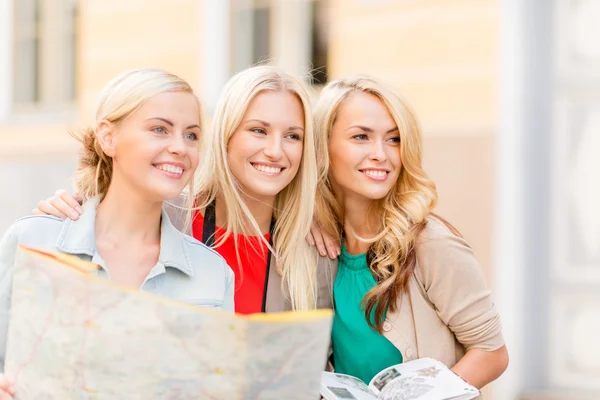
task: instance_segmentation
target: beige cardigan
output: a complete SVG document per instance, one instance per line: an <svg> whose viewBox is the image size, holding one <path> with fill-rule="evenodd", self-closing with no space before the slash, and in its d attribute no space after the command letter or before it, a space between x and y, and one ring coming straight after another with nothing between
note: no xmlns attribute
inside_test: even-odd
<svg viewBox="0 0 600 400"><path fill-rule="evenodd" d="M439 360L450 368L470 349L493 351L501 348L504 344L499 317L492 300L483 275L471 248L466 241L452 234L447 227L436 219L430 218L416 243L417 262L415 272L409 282L409 291L399 298L396 311L388 313L383 325L384 336L399 349L405 361L428 357ZM322 258L319 267L326 269L319 274L337 273L337 262ZM329 278L325 283L319 282L320 294L326 288L332 291L332 282Z"/></svg>
<svg viewBox="0 0 600 400"><path fill-rule="evenodd" d="M504 344L499 317L479 265L474 256L472 249L466 241L452 234L446 226L437 220L430 218L416 243L417 266L409 284L409 291L401 296L398 302L396 311L388 313L383 326L384 334L401 352L405 361L426 357L435 358L449 367L453 367L468 349L476 349L492 351L501 348Z"/></svg>
<svg viewBox="0 0 600 400"><path fill-rule="evenodd" d="M333 309L333 300L332 291L333 285L337 271L337 260L332 260L327 257L320 257L317 252L316 249L312 248L313 255L317 261L317 283L318 287L317 296L317 308L323 309L324 308ZM265 312L274 312L291 311L292 308L286 288L282 286L282 277L273 266L277 264L274 256L272 256L267 287L267 297L265 307Z"/></svg>

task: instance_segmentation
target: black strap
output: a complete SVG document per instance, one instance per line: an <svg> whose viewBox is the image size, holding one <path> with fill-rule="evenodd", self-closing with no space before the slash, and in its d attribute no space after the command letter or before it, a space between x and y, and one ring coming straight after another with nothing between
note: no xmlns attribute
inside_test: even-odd
<svg viewBox="0 0 600 400"><path fill-rule="evenodd" d="M213 201L205 209L203 226L202 237L202 242L209 247L213 247L215 242L216 218L216 212L215 201ZM263 290L263 297L262 301L261 312L265 312L266 306L268 282L269 279L271 259L272 255L270 249L268 249L265 280ZM275 220L271 219L269 243L271 249L273 244L273 235L275 224Z"/></svg>
<svg viewBox="0 0 600 400"><path fill-rule="evenodd" d="M209 247L213 247L215 242L216 219L215 202L213 201L205 208L202 236L202 241L205 245Z"/></svg>
<svg viewBox="0 0 600 400"><path fill-rule="evenodd" d="M262 301L261 312L265 312L266 310L267 293L269 277L270 273L270 266L272 255L271 251L269 248L268 250L266 266L266 272L264 285L263 292L263 297ZM272 249L273 243L273 235L275 223L275 220L272 218L269 231L270 233L269 240L269 244Z"/></svg>

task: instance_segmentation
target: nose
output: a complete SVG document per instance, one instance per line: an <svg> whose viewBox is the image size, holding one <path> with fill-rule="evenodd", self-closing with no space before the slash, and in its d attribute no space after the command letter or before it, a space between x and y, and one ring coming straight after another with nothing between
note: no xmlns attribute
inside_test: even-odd
<svg viewBox="0 0 600 400"><path fill-rule="evenodd" d="M373 160L374 161L383 162L387 160L387 155L385 151L385 145L383 141L384 140L377 140L375 141L374 141L370 150L369 159Z"/></svg>
<svg viewBox="0 0 600 400"><path fill-rule="evenodd" d="M173 134L170 141L168 145L168 149L169 153L178 155L183 156L187 153L187 148L183 134Z"/></svg>
<svg viewBox="0 0 600 400"><path fill-rule="evenodd" d="M268 135L267 140L263 153L270 159L274 161L281 159L283 155L282 143L282 139L281 135L277 134L271 134L273 135Z"/></svg>

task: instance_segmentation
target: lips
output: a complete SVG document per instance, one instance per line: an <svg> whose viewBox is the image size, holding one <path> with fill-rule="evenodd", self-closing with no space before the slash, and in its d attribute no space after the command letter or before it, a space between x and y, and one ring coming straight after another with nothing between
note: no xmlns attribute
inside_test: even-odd
<svg viewBox="0 0 600 400"><path fill-rule="evenodd" d="M384 181L389 173L389 171L388 170L380 169L361 169L360 172L366 175L370 178L377 181Z"/></svg>

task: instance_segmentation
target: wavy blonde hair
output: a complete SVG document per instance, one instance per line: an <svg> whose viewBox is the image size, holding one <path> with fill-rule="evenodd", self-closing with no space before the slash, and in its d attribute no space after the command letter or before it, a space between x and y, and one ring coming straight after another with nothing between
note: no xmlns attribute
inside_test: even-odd
<svg viewBox="0 0 600 400"><path fill-rule="evenodd" d="M202 152L204 159L197 176L198 204L202 209L214 201L218 195L222 196L227 217L225 229L226 233L215 243L215 247L221 245L231 234L237 240L237 234L252 235L260 237L268 248L272 250L277 257L277 267L283 278L293 309L298 310L312 309L316 307L317 290L316 285L316 261L305 239L310 230L314 208L314 194L316 189L317 179L312 113L308 91L302 81L276 67L263 65L247 69L232 77L224 88L214 114L211 132L204 139ZM302 160L297 174L290 183L276 196L273 213L275 224L273 234L273 249L266 241L258 224L244 201L239 183L233 175L227 161L228 144L233 134L239 126L249 105L258 94L268 91L283 91L288 91L298 98L303 108L304 116L304 135Z"/></svg>
<svg viewBox="0 0 600 400"><path fill-rule="evenodd" d="M341 237L343 230L344 212L341 205L336 198L329 177L329 160L328 145L334 123L345 99L352 93L366 93L376 96L386 107L398 127L400 138L400 155L402 162L402 168L397 182L393 189L382 199L373 203L370 212L370 221L377 221L379 233L372 238L358 238L365 242L371 243L367 256L370 269L378 284L366 294L363 300L365 315L370 326L381 333L386 309L395 310L398 299L403 291L407 290L410 277L415 267L415 242L437 202L437 193L435 184L424 171L422 165L422 134L414 114L407 104L401 98L375 79L365 76L358 76L333 81L324 87L315 110L315 123L317 134L317 147L319 175L319 181L316 199L316 216L323 229L335 237Z"/></svg>
<svg viewBox="0 0 600 400"><path fill-rule="evenodd" d="M162 93L173 92L185 92L193 95L197 102L200 121L202 121L201 106L191 87L186 81L171 73L158 69L144 68L125 72L112 79L103 89L100 94L96 110L96 127L103 119L114 124L118 124L136 111L151 98ZM96 136L96 128L86 128L78 134L72 135L83 144L78 167L74 176L74 182L75 190L84 201L94 196L106 194L111 183L113 170L112 159L104 153ZM188 186L188 190L192 190L193 179ZM191 201L187 209L191 211Z"/></svg>

